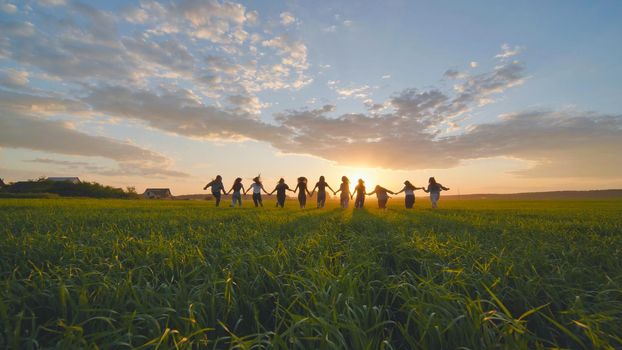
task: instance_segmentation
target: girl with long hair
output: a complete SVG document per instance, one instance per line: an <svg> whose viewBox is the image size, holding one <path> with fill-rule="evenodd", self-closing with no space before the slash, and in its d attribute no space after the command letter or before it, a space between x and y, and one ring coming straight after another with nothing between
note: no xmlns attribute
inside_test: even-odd
<svg viewBox="0 0 622 350"><path fill-rule="evenodd" d="M253 190L252 197L255 207L259 206L263 207L261 192L262 191L267 194L269 193L265 190L265 189L261 181L260 175L256 176L258 177L253 178L253 182L249 187L244 193L245 195L247 191L248 191L252 189Z"/></svg>
<svg viewBox="0 0 622 350"><path fill-rule="evenodd" d="M350 197L349 180L346 176L342 176L342 182L340 186L339 190L335 191L334 193L335 195L340 192L341 192L340 199L340 204L343 209L348 208Z"/></svg>
<svg viewBox="0 0 622 350"><path fill-rule="evenodd" d="M449 188L445 187L439 183L437 183L434 177L430 177L429 180L429 184L427 188L428 189L423 189L426 193L430 193L430 199L432 204L432 208L435 209L437 208L437 204L440 198L440 192L444 190L445 191L450 190Z"/></svg>
<svg viewBox="0 0 622 350"><path fill-rule="evenodd" d="M297 186L293 192L295 193L299 190L298 198L301 210L302 208L303 210L306 206L307 193L310 197L311 195L312 194L308 191L307 184L308 181L306 177L300 177L296 180L298 180Z"/></svg>
<svg viewBox="0 0 622 350"><path fill-rule="evenodd" d="M319 180L316 184L312 191L310 196L314 195L316 187L318 189L317 202L317 208L322 208L325 206L326 196L326 187L328 187L335 195L335 191L326 183L324 176L320 176Z"/></svg>
<svg viewBox="0 0 622 350"><path fill-rule="evenodd" d="M363 179L358 179L358 183L353 192L351 195L351 199L356 193L355 206L355 208L363 208L365 199L366 191L365 193L366 190Z"/></svg>
<svg viewBox="0 0 622 350"><path fill-rule="evenodd" d="M412 209L415 202L415 198L414 191L420 189L424 190L426 188L422 187L415 187L410 181L406 180L404 183L404 185L403 189L393 194L397 194L396 195L403 192L405 193L405 207L408 209Z"/></svg>
<svg viewBox="0 0 622 350"><path fill-rule="evenodd" d="M284 205L286 197L286 191L290 191L293 192L285 182L283 178L280 178L279 182L278 183L275 187L275 189L268 195L272 195L276 190L277 194L277 205L275 206L279 207L284 208Z"/></svg>
<svg viewBox="0 0 622 350"><path fill-rule="evenodd" d="M244 187L242 183L242 178L236 178L234 182L234 183L231 188L227 193L228 194L232 192L233 190L232 201L230 207L235 207L236 203L236 201L240 208L242 206L241 197L241 192L245 191L244 190Z"/></svg>
<svg viewBox="0 0 622 350"><path fill-rule="evenodd" d="M218 174L215 179L214 179L204 186L203 190L207 190L208 187L211 187L212 196L215 198L216 202L216 207L218 207L220 203L221 199L221 191L223 193L222 194L226 194L222 180L222 177Z"/></svg>

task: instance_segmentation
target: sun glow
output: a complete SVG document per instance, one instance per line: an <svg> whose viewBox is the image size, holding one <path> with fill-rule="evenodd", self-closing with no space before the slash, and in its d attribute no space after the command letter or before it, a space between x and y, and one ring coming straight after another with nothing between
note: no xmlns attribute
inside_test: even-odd
<svg viewBox="0 0 622 350"><path fill-rule="evenodd" d="M348 176L351 184L351 188L354 188L357 184L359 179L363 180L367 191L371 191L378 183L378 178L376 175L377 171L373 169L356 168L348 172Z"/></svg>

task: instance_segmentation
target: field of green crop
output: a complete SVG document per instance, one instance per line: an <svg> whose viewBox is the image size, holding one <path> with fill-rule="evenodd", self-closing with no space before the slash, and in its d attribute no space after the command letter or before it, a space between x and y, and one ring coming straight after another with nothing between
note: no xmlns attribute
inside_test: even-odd
<svg viewBox="0 0 622 350"><path fill-rule="evenodd" d="M622 348L622 201L441 201L441 209L432 212L427 201L420 199L414 210L404 210L396 199L387 211L379 211L371 199L364 210L340 210L334 202L324 209L300 210L292 199L282 211L268 202L265 208L213 208L213 202L197 201L97 200L81 199L0 199L0 348L217 348L402 349L409 348L454 349Z"/></svg>

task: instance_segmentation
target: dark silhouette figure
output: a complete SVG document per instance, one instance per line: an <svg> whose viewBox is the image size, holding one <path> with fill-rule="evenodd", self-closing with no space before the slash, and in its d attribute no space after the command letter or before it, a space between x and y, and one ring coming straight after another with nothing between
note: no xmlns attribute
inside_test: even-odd
<svg viewBox="0 0 622 350"><path fill-rule="evenodd" d="M377 185L372 192L366 194L369 195L376 194L378 202L378 205L380 209L386 209L386 205L388 201L389 198L388 193L395 194L395 193L379 185Z"/></svg>
<svg viewBox="0 0 622 350"><path fill-rule="evenodd" d="M398 192L394 193L396 195L403 192L405 193L405 207L409 209L412 208L415 202L415 198L414 191L420 189L425 190L425 188L423 187L416 187L410 183L407 179L404 183L404 185L403 189Z"/></svg>
<svg viewBox="0 0 622 350"><path fill-rule="evenodd" d="M245 195L249 190L253 189L252 197L255 207L259 206L263 207L261 192L262 191L267 194L269 194L265 189L261 181L260 175L256 176L258 177L253 178L253 182L249 187L244 193Z"/></svg>
<svg viewBox="0 0 622 350"><path fill-rule="evenodd" d="M348 208L349 202L351 198L349 186L349 180L346 176L342 176L342 182L339 189L333 193L336 195L337 193L341 192L340 199L340 204L343 209Z"/></svg>
<svg viewBox="0 0 622 350"><path fill-rule="evenodd" d="M277 205L275 206L279 207L284 208L284 205L286 197L286 191L290 191L293 192L285 182L283 178L281 178L275 188L269 195L272 195L276 190L277 194Z"/></svg>
<svg viewBox="0 0 622 350"><path fill-rule="evenodd" d="M351 198L356 194L355 204L355 208L363 208L365 199L366 191L365 193L366 190L363 179L358 179L358 183L354 190L354 191L351 196Z"/></svg>
<svg viewBox="0 0 622 350"><path fill-rule="evenodd" d="M308 181L306 177L300 177L296 180L298 180L297 186L293 192L295 193L299 190L298 198L301 210L302 208L303 210L306 206L307 195L308 193L310 197L311 195L312 194L308 191L307 184Z"/></svg>
<svg viewBox="0 0 622 350"><path fill-rule="evenodd" d="M222 182L222 177L219 175L217 175L215 180L210 181L209 183L204 186L203 190L205 190L209 187L211 187L212 194L216 201L216 207L218 207L220 203L221 199L221 191L223 193L222 194L226 194L223 183Z"/></svg>
<svg viewBox="0 0 622 350"><path fill-rule="evenodd" d="M232 201L230 207L235 207L236 203L236 201L240 208L242 206L241 197L241 192L245 191L244 187L242 183L241 184L242 178L236 178L234 182L234 183L231 188L227 193L228 194L232 192L233 190Z"/></svg>
<svg viewBox="0 0 622 350"><path fill-rule="evenodd" d="M316 184L311 193L312 197L315 192L316 187L318 189L317 202L317 208L322 208L325 206L326 196L326 187L328 187L335 195L335 191L325 182L325 180L324 176L320 176L319 180Z"/></svg>
<svg viewBox="0 0 622 350"><path fill-rule="evenodd" d="M432 207L433 209L437 208L437 204L440 198L440 192L444 190L446 191L451 189L445 187L439 183L437 183L434 177L430 177L429 180L429 184L426 190L424 187L423 189L426 193L430 193L430 199L432 203Z"/></svg>

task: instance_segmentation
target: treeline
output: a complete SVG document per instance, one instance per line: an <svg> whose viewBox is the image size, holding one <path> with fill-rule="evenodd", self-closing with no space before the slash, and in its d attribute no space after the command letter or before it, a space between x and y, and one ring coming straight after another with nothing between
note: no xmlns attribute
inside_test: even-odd
<svg viewBox="0 0 622 350"><path fill-rule="evenodd" d="M9 198L43 198L59 196L62 197L76 197L107 198L132 199L139 198L139 196L131 186L126 190L103 185L95 182L90 183L88 182L75 183L60 181L50 181L41 179L39 180L33 180L17 182L12 184L8 184L0 189L0 197Z"/></svg>

